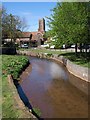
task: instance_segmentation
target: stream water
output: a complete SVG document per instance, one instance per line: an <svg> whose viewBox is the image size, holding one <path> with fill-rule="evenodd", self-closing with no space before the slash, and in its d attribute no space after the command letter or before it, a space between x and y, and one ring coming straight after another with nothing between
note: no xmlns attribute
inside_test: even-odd
<svg viewBox="0 0 90 120"><path fill-rule="evenodd" d="M33 57L29 57L31 65L25 70L21 76L20 75L21 80L20 84L23 90L30 102L33 107L36 108L40 109L42 118L87 118L88 116L88 99L87 95L86 95L75 87L69 83L68 79L70 79L69 74L66 69L62 64L58 64L52 61L44 59L41 59ZM75 76L74 76L70 78L75 80Z"/></svg>

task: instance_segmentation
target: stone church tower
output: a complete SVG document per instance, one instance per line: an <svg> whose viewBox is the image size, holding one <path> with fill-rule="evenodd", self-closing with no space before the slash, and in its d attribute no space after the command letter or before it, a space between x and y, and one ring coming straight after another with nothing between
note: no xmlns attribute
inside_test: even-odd
<svg viewBox="0 0 90 120"><path fill-rule="evenodd" d="M38 31L42 32L43 34L45 31L45 19L43 18L41 19L39 19L39 27Z"/></svg>
<svg viewBox="0 0 90 120"><path fill-rule="evenodd" d="M39 19L39 25L38 23L39 26L38 31L24 32L22 33L22 37L21 38L17 38L16 42L17 40L17 43L21 44L20 45L25 43L29 45L30 46L36 47L42 45L43 45L45 40L43 36L45 33L45 19L43 18L41 19Z"/></svg>

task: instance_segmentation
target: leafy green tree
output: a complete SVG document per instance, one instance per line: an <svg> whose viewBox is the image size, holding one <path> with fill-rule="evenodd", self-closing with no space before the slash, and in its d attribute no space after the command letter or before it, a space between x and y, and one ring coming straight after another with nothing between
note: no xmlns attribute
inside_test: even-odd
<svg viewBox="0 0 90 120"><path fill-rule="evenodd" d="M88 31L90 30L90 26L89 19L90 15L89 14L90 4L86 2L65 2L61 3L57 3L56 7L53 9L53 13L49 19L48 24L49 24L50 30L52 36L56 36L56 43L60 44L58 45L67 44L74 44L72 43L76 44L76 53L77 51L77 43L87 43L89 42L88 35Z"/></svg>

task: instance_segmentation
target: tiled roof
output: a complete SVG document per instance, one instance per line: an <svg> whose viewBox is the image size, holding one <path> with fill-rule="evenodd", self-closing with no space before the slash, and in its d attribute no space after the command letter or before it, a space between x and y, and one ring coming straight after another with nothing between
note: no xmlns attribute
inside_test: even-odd
<svg viewBox="0 0 90 120"><path fill-rule="evenodd" d="M26 37L24 38L30 37L31 33L32 32L23 32L22 35L22 37Z"/></svg>
<svg viewBox="0 0 90 120"><path fill-rule="evenodd" d="M32 36L32 39L30 40L37 40L37 33L39 32L31 32Z"/></svg>
<svg viewBox="0 0 90 120"><path fill-rule="evenodd" d="M43 36L41 32L40 31L37 31L33 32L24 32L22 33L22 37L16 40L19 41L29 41L30 39L31 34L32 34L31 41L37 40L36 41L40 39L43 39Z"/></svg>
<svg viewBox="0 0 90 120"><path fill-rule="evenodd" d="M30 38L31 33L32 35L31 41L32 40L38 40L38 34L41 34L42 36L42 33L38 31L34 31L36 32L24 32L22 33L24 38Z"/></svg>

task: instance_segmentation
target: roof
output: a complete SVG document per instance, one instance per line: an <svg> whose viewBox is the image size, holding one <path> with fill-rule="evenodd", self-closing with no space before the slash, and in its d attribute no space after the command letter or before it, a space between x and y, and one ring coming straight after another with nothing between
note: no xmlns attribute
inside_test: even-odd
<svg viewBox="0 0 90 120"><path fill-rule="evenodd" d="M38 38L37 37L37 33L39 32L31 32L32 36L31 40L37 40Z"/></svg>
<svg viewBox="0 0 90 120"><path fill-rule="evenodd" d="M31 32L22 32L23 37L22 35L22 37L29 38L31 34Z"/></svg>
<svg viewBox="0 0 90 120"><path fill-rule="evenodd" d="M33 32L22 32L22 37L16 40L17 42L20 41L24 41L28 42L30 40L30 36L31 37L31 41L35 41L36 39L36 41L40 39L44 40L43 39L43 35L40 31L37 31ZM33 36L31 36L31 35L32 35Z"/></svg>
<svg viewBox="0 0 90 120"><path fill-rule="evenodd" d="M38 40L38 35L39 33L42 37L42 33L38 31L34 31L36 32L23 32L22 35L23 33L23 38L30 38L30 35L32 35L31 41L32 40Z"/></svg>

